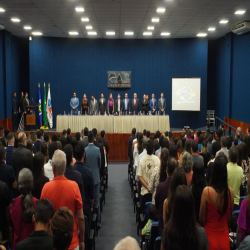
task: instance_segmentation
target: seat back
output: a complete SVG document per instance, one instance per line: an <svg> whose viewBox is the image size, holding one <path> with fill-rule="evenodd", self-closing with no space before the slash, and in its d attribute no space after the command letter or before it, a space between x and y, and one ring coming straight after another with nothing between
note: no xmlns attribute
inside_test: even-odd
<svg viewBox="0 0 250 250"><path fill-rule="evenodd" d="M231 230L232 232L236 232L237 228L237 222L240 210L237 210L233 211L232 215L231 226Z"/></svg>
<svg viewBox="0 0 250 250"><path fill-rule="evenodd" d="M158 237L155 239L154 250L160 250L161 248L161 237Z"/></svg>
<svg viewBox="0 0 250 250"><path fill-rule="evenodd" d="M150 235L149 246L149 250L154 250L154 246L155 240L158 236L158 222L153 222L151 228Z"/></svg>
<svg viewBox="0 0 250 250"><path fill-rule="evenodd" d="M152 203L153 202L146 202L146 213L149 214L149 210Z"/></svg>

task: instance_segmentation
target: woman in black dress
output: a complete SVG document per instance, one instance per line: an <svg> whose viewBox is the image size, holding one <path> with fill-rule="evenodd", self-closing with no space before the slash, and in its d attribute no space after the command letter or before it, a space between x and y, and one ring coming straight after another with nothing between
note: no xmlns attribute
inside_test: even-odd
<svg viewBox="0 0 250 250"><path fill-rule="evenodd" d="M144 93L141 107L142 114L143 113L146 115L150 114L149 113L149 103L147 99L146 100L146 96Z"/></svg>

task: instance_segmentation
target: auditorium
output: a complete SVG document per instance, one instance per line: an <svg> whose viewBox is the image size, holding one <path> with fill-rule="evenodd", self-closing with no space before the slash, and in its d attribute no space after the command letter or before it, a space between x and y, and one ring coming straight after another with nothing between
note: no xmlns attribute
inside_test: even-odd
<svg viewBox="0 0 250 250"><path fill-rule="evenodd" d="M9 250L193 250L250 250L250 114L247 110L249 103L247 95L250 89L250 0L0 0L0 249Z"/></svg>

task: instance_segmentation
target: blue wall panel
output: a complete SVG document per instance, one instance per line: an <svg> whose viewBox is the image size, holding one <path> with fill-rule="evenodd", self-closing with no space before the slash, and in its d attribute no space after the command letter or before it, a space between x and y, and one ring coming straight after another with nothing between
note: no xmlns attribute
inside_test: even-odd
<svg viewBox="0 0 250 250"><path fill-rule="evenodd" d="M80 39L45 38L34 38L30 44L29 58L30 66L30 94L36 101L38 97L37 83L46 83L50 82L54 117L54 122L56 119L56 115L70 111L69 102L73 92L76 91L79 98L82 98L83 93L87 94L88 100L93 93L98 99L102 91L107 99L109 92L115 96L120 92L123 98L126 91L130 99L135 91L141 101L143 93L150 95L154 92L158 99L162 90L167 100L167 112L170 116L171 123L171 127L181 127L185 124L195 127L203 126L205 122L207 101L207 61L208 45L207 40L195 39L144 40L102 40ZM201 112L191 112L171 111L172 81L172 77L201 77ZM132 89L107 89L107 70L117 70L132 71Z"/></svg>
<svg viewBox="0 0 250 250"><path fill-rule="evenodd" d="M3 46L4 42L3 35L3 31L0 31L0 119L1 119L5 118L4 109L5 106L4 101L4 97L5 93L4 88L5 90L4 83L4 59Z"/></svg>

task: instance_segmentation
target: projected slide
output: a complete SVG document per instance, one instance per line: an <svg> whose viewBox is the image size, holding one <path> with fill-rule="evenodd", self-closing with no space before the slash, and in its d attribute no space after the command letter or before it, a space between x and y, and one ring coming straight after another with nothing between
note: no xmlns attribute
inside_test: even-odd
<svg viewBox="0 0 250 250"><path fill-rule="evenodd" d="M172 81L172 110L175 111L200 111L200 99L201 79L199 78L173 78Z"/></svg>

